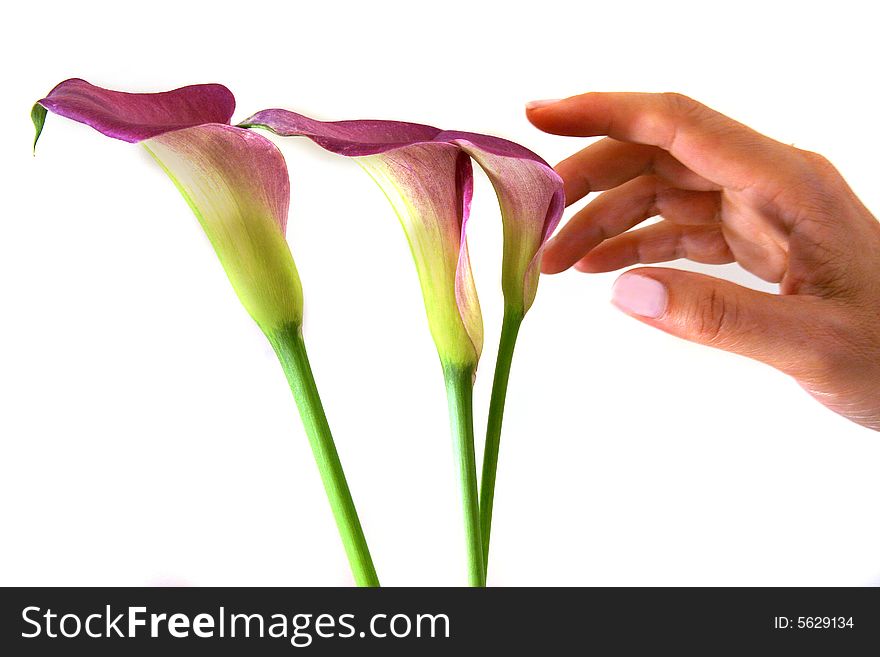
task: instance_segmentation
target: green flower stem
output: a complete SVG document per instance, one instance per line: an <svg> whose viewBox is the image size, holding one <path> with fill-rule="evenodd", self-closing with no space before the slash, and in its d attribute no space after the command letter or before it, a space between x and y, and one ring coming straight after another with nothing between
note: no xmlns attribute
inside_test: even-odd
<svg viewBox="0 0 880 657"><path fill-rule="evenodd" d="M523 319L523 313L506 309L504 314L489 409L480 491L480 520L482 535L483 560L485 572L488 572L488 560L497 466L504 409L512 360L519 329Z"/></svg>
<svg viewBox="0 0 880 657"><path fill-rule="evenodd" d="M444 366L444 372L455 454L458 465L464 515L468 563L468 577L470 586L481 587L485 586L485 569L483 563L483 551L481 535L474 443L472 400L474 370L470 367Z"/></svg>
<svg viewBox="0 0 880 657"><path fill-rule="evenodd" d="M280 361L291 388L321 476L354 577L358 586L377 587L379 583L366 541L330 430L309 362L299 326L290 326L267 335Z"/></svg>

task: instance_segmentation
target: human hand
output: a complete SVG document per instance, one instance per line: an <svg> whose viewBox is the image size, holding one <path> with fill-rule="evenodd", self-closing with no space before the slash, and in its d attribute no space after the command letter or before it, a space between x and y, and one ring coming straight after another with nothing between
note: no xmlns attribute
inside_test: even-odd
<svg viewBox="0 0 880 657"><path fill-rule="evenodd" d="M638 263L657 263L682 258L713 264L735 262L764 280L780 283L780 295L760 292L705 275L666 268L638 268L622 274L614 285L613 303L631 316L679 337L758 359L788 374L825 406L863 426L880 429L880 225L827 160L816 154L777 142L691 99L678 94L590 93L557 101L536 101L526 106L528 119L543 131L558 135L608 136L561 162L556 169L564 180L567 205L594 191L608 190L572 217L547 247L543 257L543 273L558 273L572 266L582 272L607 272ZM663 216L659 223L629 231L648 217Z"/></svg>

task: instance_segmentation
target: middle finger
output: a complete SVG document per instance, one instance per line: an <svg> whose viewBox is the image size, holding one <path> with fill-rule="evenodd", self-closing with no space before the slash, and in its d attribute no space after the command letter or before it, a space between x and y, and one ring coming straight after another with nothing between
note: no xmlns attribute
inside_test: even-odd
<svg viewBox="0 0 880 657"><path fill-rule="evenodd" d="M636 178L602 194L572 217L569 221L547 245L543 256L542 269L543 273L557 273L567 269L598 245L607 239L621 234L648 218L661 214L667 219L679 223L693 225L706 225L720 222L720 195L716 192L695 191L678 189L657 176L649 175Z"/></svg>
<svg viewBox="0 0 880 657"><path fill-rule="evenodd" d="M610 138L603 138L559 163L555 168L565 183L566 205L570 205L593 191L601 191L610 189L642 175L653 173L680 188L701 191L716 191L721 189L718 185L700 176L689 169L667 152L655 146L623 142Z"/></svg>

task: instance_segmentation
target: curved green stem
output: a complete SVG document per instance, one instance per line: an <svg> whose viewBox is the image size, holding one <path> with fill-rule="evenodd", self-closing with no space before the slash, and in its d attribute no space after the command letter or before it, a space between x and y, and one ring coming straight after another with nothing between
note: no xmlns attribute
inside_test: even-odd
<svg viewBox="0 0 880 657"><path fill-rule="evenodd" d="M366 541L330 430L308 359L300 327L291 326L266 334L280 361L295 399L320 473L357 586L376 587L379 583Z"/></svg>
<svg viewBox="0 0 880 657"><path fill-rule="evenodd" d="M444 366L444 373L456 461L458 466L464 516L468 563L468 577L470 586L481 587L485 586L485 570L483 562L483 551L481 535L474 443L472 399L474 369L468 367Z"/></svg>
<svg viewBox="0 0 880 657"><path fill-rule="evenodd" d="M497 358L489 409L480 491L480 516L484 569L488 572L488 560L497 466L504 409L512 360L517 337L524 315L520 312L505 310Z"/></svg>

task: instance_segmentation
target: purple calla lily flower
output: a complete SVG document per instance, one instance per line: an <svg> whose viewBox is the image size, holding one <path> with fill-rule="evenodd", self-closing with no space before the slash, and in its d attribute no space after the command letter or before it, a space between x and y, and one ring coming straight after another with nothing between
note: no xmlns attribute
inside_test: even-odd
<svg viewBox="0 0 880 657"><path fill-rule="evenodd" d="M194 85L159 93L127 93L100 88L78 78L59 83L45 98L36 102L34 116L42 115L37 125L37 139L42 129L46 110L88 125L103 134L123 141L142 144L164 169L186 199L204 229L242 303L262 329L270 331L302 322L302 294L300 281L284 235L289 205L289 179L284 159L277 147L264 137L229 124L236 103L230 90L219 84Z"/></svg>
<svg viewBox="0 0 880 657"><path fill-rule="evenodd" d="M218 84L196 85L161 93L134 94L102 89L77 78L63 82L35 104L31 113L36 129L35 146L49 111L88 125L111 138L142 144L177 186L204 229L239 299L269 339L278 356L297 403L357 585L377 587L379 583L312 374L301 333L303 300L300 280L285 237L290 191L288 171L281 153L271 141L251 131L228 125L236 104L230 90Z"/></svg>

